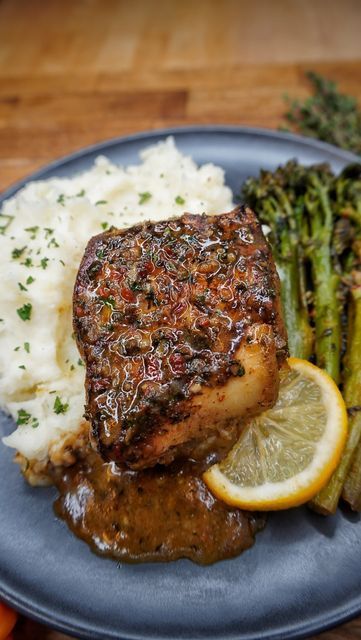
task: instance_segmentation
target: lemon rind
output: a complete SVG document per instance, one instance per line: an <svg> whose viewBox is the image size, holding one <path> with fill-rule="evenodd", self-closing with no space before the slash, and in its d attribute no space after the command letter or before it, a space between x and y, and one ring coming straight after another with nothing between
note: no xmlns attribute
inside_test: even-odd
<svg viewBox="0 0 361 640"><path fill-rule="evenodd" d="M339 463L346 440L347 434L347 411L340 391L328 374L309 362L296 358L290 358L287 363L293 369L316 381L319 386L328 417L323 435L317 444L314 458L309 466L291 478L276 483L272 482L264 483L256 487L241 487L236 485L225 476L218 465L214 465L205 473L203 477L208 486L215 495L230 505L252 510L279 510L301 505L314 497L327 482Z"/></svg>

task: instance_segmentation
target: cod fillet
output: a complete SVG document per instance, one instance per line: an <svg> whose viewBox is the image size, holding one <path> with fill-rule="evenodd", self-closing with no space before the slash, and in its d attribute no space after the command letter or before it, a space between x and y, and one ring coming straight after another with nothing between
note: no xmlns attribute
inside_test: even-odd
<svg viewBox="0 0 361 640"><path fill-rule="evenodd" d="M91 239L80 266L74 290L74 327L78 345L86 365L86 417L91 424L91 441L105 459L139 469L172 462L176 458L219 460L228 452L238 437L244 421L271 406L277 398L279 381L278 370L287 355L287 339L281 311L279 280L270 248L255 214L251 209L240 206L228 213L213 216L185 214L180 218L154 223L149 222L123 230L112 229Z"/></svg>

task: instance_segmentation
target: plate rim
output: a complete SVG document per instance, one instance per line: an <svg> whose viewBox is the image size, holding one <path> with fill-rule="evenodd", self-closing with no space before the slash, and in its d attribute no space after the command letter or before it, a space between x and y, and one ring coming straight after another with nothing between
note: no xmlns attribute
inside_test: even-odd
<svg viewBox="0 0 361 640"><path fill-rule="evenodd" d="M340 607L340 611L346 611L341 619L337 611L324 622L324 618L321 617L317 626L311 623L305 622L302 626L294 624L285 624L275 632L268 632L243 635L242 640L305 640L312 635L322 633L354 619L361 611L361 602L357 603L351 608ZM41 608L37 607L28 608L15 597L4 596L0 584L0 599L21 614L49 628L69 635L82 640L104 640L104 636L101 631L94 630L90 631L85 626L67 622L61 623L50 614L43 615ZM168 640L169 636L156 633L148 636L130 633L125 636L113 631L107 632L107 640ZM239 640L239 635L229 634L216 637L220 640ZM190 640L194 636L183 636L182 639ZM213 640L216 636L208 635L209 640ZM177 640L177 636L172 636L173 640Z"/></svg>
<svg viewBox="0 0 361 640"><path fill-rule="evenodd" d="M361 162L359 156L336 146L316 139L292 133L257 127L251 127L228 124L190 125L147 130L104 140L78 149L43 165L35 171L16 181L0 193L0 204L12 197L29 182L43 178L46 173L82 157L99 152L105 154L108 149L120 145L143 140L151 142L155 138L188 134L225 134L246 135L260 138L264 137L276 140L281 140L324 152L346 162ZM300 640L344 623L361 614L361 596L357 596L350 604L340 606L327 616L323 614L318 618L313 618L311 622L306 621L301 625L287 623L273 632L258 634L248 633L242 640L283 640L287 639ZM6 589L0 575L0 596L1 600L22 614L53 629L88 640L92 638L101 640L104 636L100 630L90 630L73 617L69 619L58 615L54 618L50 610L42 607L33 602L29 604L29 599L19 596L16 591ZM164 640L170 636L166 635L144 635L128 633L126 638L115 631L110 633L109 640L145 640L158 638ZM221 637L228 640L239 640L239 635L229 634Z"/></svg>
<svg viewBox="0 0 361 640"><path fill-rule="evenodd" d="M0 203L9 198L29 182L40 179L45 172L53 170L62 165L73 161L86 155L110 148L119 144L137 141L143 138L152 139L161 136L169 136L183 134L215 133L242 134L276 139L280 139L313 148L340 156L346 161L355 162L360 162L360 158L354 153L320 140L298 134L258 127L252 127L228 124L207 124L203 125L190 125L147 130L106 139L80 148L68 154L58 157L54 160L41 166L35 171L25 175L25 177L12 183L4 190L0 192Z"/></svg>

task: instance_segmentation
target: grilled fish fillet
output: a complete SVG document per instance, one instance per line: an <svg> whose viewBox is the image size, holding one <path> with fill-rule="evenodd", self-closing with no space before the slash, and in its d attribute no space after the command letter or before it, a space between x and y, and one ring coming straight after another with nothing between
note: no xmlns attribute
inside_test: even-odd
<svg viewBox="0 0 361 640"><path fill-rule="evenodd" d="M181 218L155 223L147 223L124 230L113 229L90 240L79 270L74 291L74 327L79 349L86 362L86 417L91 423L91 441L104 458L138 469L169 463L180 457L215 460L224 456L236 441L243 422L272 405L277 398L279 381L278 370L287 354L287 339L281 312L279 282L271 252L256 216L250 208L238 207L231 212L215 216L184 214Z"/></svg>

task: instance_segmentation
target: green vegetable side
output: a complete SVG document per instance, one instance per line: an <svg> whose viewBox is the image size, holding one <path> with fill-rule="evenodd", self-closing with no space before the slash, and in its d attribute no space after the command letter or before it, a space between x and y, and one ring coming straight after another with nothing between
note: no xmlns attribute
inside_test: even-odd
<svg viewBox="0 0 361 640"><path fill-rule="evenodd" d="M312 508L324 514L335 513L341 493L355 511L361 509L361 163L348 166L336 177L328 165L304 167L293 160L273 172L263 170L258 178L251 178L244 184L242 197L258 214L261 221L268 229L268 236L281 278L281 296L289 339L290 355L313 360L319 366L325 369L341 387L349 413L349 436L341 463L328 484L312 502Z"/></svg>

